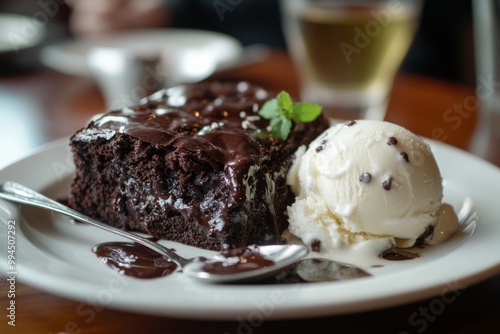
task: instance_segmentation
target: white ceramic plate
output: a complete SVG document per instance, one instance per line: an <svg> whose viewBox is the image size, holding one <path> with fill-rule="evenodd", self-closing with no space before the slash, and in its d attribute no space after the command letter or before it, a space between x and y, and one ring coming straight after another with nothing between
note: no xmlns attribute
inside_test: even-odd
<svg viewBox="0 0 500 334"><path fill-rule="evenodd" d="M239 42L230 36L214 32L185 29L143 29L116 33L95 37L90 37L64 41L44 48L41 53L41 60L46 66L67 74L82 76L89 76L91 72L87 64L87 57L90 51L97 47L104 47L115 48L133 51L150 53L157 52L164 56L171 69L176 71L176 81L185 82L200 80L205 76L209 76L214 70L233 65L241 56L242 48Z"/></svg>
<svg viewBox="0 0 500 334"><path fill-rule="evenodd" d="M451 292L500 272L500 208L497 194L500 187L500 170L493 166L469 154L444 144L431 143L445 180L445 200L458 208L466 196L471 196L480 217L476 228L458 233L446 244L425 249L421 257L410 261L392 262L385 267L371 269L373 277L337 282L279 285L207 285L189 279L178 273L158 279L142 280L117 275L99 261L91 251L93 245L106 241L120 241L119 237L83 224L72 224L69 219L33 208L19 206L0 200L0 237L6 238L8 221L16 221L16 277L25 283L56 294L81 301L78 311L85 312L103 305L113 308L148 314L213 320L260 319L280 319L339 314L391 306L433 296L448 297ZM0 181L13 180L55 197L66 195L68 179L73 171L72 158L67 145L67 139L62 139L41 148L29 156L0 171ZM165 241L166 245L173 247L184 256L206 255L207 251ZM0 267L4 275L8 271L6 246L0 249Z"/></svg>

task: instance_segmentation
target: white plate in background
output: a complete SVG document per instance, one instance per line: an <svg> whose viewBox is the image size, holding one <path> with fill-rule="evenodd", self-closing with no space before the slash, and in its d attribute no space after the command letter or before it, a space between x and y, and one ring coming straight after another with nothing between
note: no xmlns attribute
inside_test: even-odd
<svg viewBox="0 0 500 334"><path fill-rule="evenodd" d="M186 29L144 29L142 30L132 30L92 37L81 38L64 41L48 46L42 50L41 60L46 66L67 74L81 76L89 76L91 72L87 64L87 56L92 49L98 47L115 48L148 53L157 52L161 53L169 67L168 71L175 71L175 82L191 82L200 80L210 75L216 70L234 65L242 55L242 46L237 40L229 36L215 32Z"/></svg>

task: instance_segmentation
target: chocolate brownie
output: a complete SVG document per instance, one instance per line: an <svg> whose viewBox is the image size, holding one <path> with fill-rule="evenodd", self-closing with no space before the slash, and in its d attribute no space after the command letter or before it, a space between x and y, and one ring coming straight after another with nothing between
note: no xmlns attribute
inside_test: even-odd
<svg viewBox="0 0 500 334"><path fill-rule="evenodd" d="M276 95L246 82L232 83L208 82L173 87L156 93L135 107L107 112L71 137L70 143L74 157L76 172L70 188L69 204L75 209L106 223L123 229L144 232L158 238L167 239L202 248L217 250L255 244L279 243L281 233L287 226L286 208L291 198L285 179L293 154L300 145L309 143L327 127L327 121L321 116L315 122L294 124L290 136L284 141L276 138L268 132L269 121L260 118L257 113L261 105Z"/></svg>

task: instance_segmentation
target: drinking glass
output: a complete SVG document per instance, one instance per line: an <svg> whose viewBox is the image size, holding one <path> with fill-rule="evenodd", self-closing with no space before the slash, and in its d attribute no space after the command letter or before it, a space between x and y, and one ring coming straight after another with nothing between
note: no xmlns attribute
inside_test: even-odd
<svg viewBox="0 0 500 334"><path fill-rule="evenodd" d="M479 104L479 120L473 140L470 148L472 152L481 157L498 163L500 160L500 88L500 45L500 0L472 0L475 47L476 77L476 97Z"/></svg>
<svg viewBox="0 0 500 334"><path fill-rule="evenodd" d="M377 119L381 120L385 117L389 94L391 90L394 78L413 40L420 16L421 2L416 0L282 0L281 4L284 32L289 50L299 73L301 82L301 100L322 104L326 115L334 119Z"/></svg>

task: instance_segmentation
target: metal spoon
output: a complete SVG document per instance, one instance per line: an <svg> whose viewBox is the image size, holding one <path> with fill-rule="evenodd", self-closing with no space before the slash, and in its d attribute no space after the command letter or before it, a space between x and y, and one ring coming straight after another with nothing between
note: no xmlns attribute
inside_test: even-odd
<svg viewBox="0 0 500 334"><path fill-rule="evenodd" d="M268 277L283 269L292 265L297 261L304 257L308 252L307 246L301 245L282 245L260 246L256 247L254 251L266 258L272 261L271 265L247 271L239 272L236 270L230 273L210 273L203 269L206 262L199 259L187 259L180 256L170 249L160 244L137 235L108 225L82 214L58 202L46 197L35 191L17 183L10 181L0 184L0 198L14 202L33 206L57 212L83 222L129 239L145 246L168 258L179 265L183 269L182 272L191 277L204 281L217 283L232 282L254 279L260 279ZM218 258L210 259L209 262L219 261L223 262L229 259L219 256Z"/></svg>

